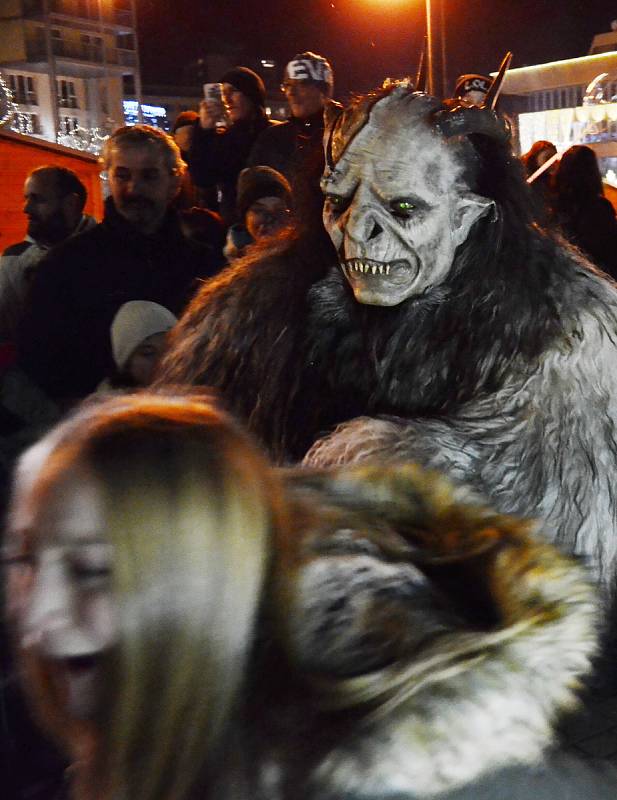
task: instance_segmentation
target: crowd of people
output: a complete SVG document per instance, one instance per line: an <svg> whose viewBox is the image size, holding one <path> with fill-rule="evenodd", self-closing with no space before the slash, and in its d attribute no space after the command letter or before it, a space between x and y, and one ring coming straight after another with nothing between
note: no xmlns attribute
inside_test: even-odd
<svg viewBox="0 0 617 800"><path fill-rule="evenodd" d="M343 154L355 135L351 125L324 145L325 113L337 113L332 66L325 57L306 50L286 64L282 85L291 113L286 123L268 120L264 82L255 71L241 65L220 75L221 92L178 116L170 136L145 124L119 128L106 141L100 158L107 195L100 223L85 214L86 190L75 173L45 164L23 177L27 236L0 257L0 492L8 517L5 551L8 632L2 628L4 774L0 780L11 798L99 800L245 800L409 798L459 791L479 780L474 797L498 798L503 767L539 759L556 714L574 705L574 686L590 671L598 640L597 605L585 569L534 534L523 520L494 513L475 494L409 464L314 469L274 469L256 444L203 392L188 395L186 385L149 391L180 317L182 337L203 313L194 297L209 284L220 297L258 263L256 254L293 246L306 262L322 247L336 258L323 226L321 175ZM578 247L601 270L617 279L617 218L603 191L596 158L590 147L574 146L559 158L552 143L541 141L522 157L517 169L529 177L527 200L535 221ZM482 109L493 81L471 73L456 80L453 109ZM464 196L467 234L479 219L499 219L489 200ZM389 204L398 222L432 210L407 194ZM574 781L582 793L610 797L602 779L577 769ZM333 190L328 196L332 229L351 201ZM511 798L530 796L524 772L508 776ZM274 385L240 400L259 410L280 387ZM277 297L287 291L265 262L261 276ZM561 766L542 777L559 796ZM387 224L371 221L367 238L378 238ZM250 374L257 349L236 365ZM240 328L255 321L252 311L232 322ZM216 341L198 341L193 351L214 350ZM39 738L32 718L61 749ZM355 272L380 268L368 256ZM272 334L277 347L292 326ZM361 163L350 155L349 174ZM229 389L224 375L215 389ZM289 396L303 395L295 383Z"/></svg>
<svg viewBox="0 0 617 800"><path fill-rule="evenodd" d="M617 216L614 208L605 195L597 157L592 148L586 145L574 145L559 156L555 147L551 142L540 140L521 158L532 187L537 217L541 224L554 228L580 249L599 268L614 279L617 279Z"/></svg>

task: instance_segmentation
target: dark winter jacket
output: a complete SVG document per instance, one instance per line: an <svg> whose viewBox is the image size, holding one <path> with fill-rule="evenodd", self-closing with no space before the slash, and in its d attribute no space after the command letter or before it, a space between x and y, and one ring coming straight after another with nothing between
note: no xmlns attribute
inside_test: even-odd
<svg viewBox="0 0 617 800"><path fill-rule="evenodd" d="M178 316L197 288L198 280L212 276L221 265L207 248L184 238L175 215L170 213L154 236L144 236L118 214L112 200L107 200L104 221L89 231L58 246L40 263L18 337L18 347L20 362L25 371L55 400L68 401L89 395L113 367L109 330L114 315L123 303L137 299L158 302Z"/></svg>
<svg viewBox="0 0 617 800"><path fill-rule="evenodd" d="M236 220L236 184L239 173L247 164L248 157L255 140L263 131L277 126L264 116L253 120L244 120L237 122L224 132L220 132L215 129L205 129L196 123L188 160L190 175L195 185L203 190L216 186L220 192L218 210L228 226Z"/></svg>
<svg viewBox="0 0 617 800"><path fill-rule="evenodd" d="M557 205L556 221L566 238L585 252L594 263L617 280L617 219L612 204L604 197L599 195L580 204Z"/></svg>
<svg viewBox="0 0 617 800"><path fill-rule="evenodd" d="M286 122L264 131L255 142L248 159L248 166L265 165L277 170L287 178L291 185L298 218L301 223L310 215L309 223L320 219L323 200L319 184L324 167L323 137L324 129L323 111L304 119L292 117Z"/></svg>

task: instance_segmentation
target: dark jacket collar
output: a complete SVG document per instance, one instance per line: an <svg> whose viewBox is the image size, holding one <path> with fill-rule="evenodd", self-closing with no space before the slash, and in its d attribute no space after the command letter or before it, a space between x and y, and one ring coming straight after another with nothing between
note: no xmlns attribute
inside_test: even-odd
<svg viewBox="0 0 617 800"><path fill-rule="evenodd" d="M324 118L323 109L307 117L295 117L293 116L289 118L289 122L300 130L307 132L310 131L323 130L324 126Z"/></svg>
<svg viewBox="0 0 617 800"><path fill-rule="evenodd" d="M151 246L163 241L168 242L172 239L181 238L182 234L176 213L170 207L157 230L152 234L146 235L139 231L118 212L111 196L105 199L103 226L118 236L136 243L141 243L145 246Z"/></svg>

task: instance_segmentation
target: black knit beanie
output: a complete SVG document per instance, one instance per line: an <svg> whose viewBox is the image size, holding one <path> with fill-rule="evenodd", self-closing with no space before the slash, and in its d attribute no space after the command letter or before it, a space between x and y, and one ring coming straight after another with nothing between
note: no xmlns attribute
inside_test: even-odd
<svg viewBox="0 0 617 800"><path fill-rule="evenodd" d="M241 92L253 102L257 108L265 108L266 102L266 92L264 83L260 76L252 70L246 67L235 67L224 74L220 79L220 83L229 83L236 89Z"/></svg>
<svg viewBox="0 0 617 800"><path fill-rule="evenodd" d="M253 203L264 197L280 197L286 200L288 207L292 201L291 187L286 178L279 172L267 166L256 166L243 169L239 176L237 186L237 199L236 204L239 217L243 220L247 211Z"/></svg>

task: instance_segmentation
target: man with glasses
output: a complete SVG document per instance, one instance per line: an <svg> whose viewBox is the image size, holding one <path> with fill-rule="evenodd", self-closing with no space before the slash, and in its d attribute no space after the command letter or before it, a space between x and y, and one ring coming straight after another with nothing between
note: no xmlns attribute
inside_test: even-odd
<svg viewBox="0 0 617 800"><path fill-rule="evenodd" d="M333 89L333 70L326 58L309 51L295 55L286 67L281 87L289 104L291 115L286 122L263 131L257 139L247 162L252 166L262 165L271 167L284 175L292 186L299 222L307 225L320 224L322 201L319 180L324 167L322 138L324 127L323 112L325 104L331 100Z"/></svg>
<svg viewBox="0 0 617 800"><path fill-rule="evenodd" d="M35 278L18 337L18 348L21 366L49 395L64 406L91 393L113 365L108 328L118 308L128 300L148 300L161 304L178 316L197 287L197 280L209 277L217 271L220 262L207 248L185 238L176 215L170 207L179 189L185 167L176 143L160 130L147 126L120 128L106 141L101 160L110 195L106 200L104 220L89 231L58 246L41 262Z"/></svg>

